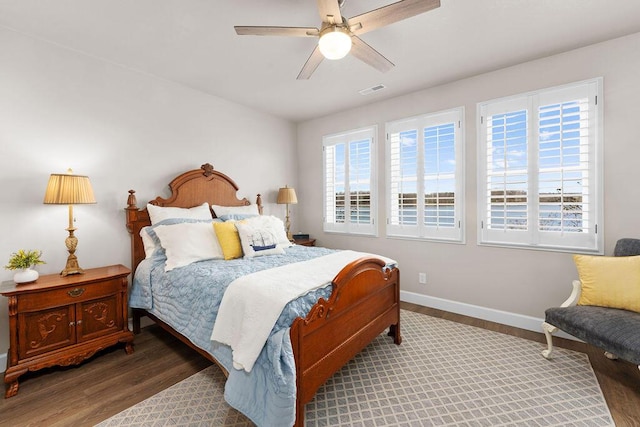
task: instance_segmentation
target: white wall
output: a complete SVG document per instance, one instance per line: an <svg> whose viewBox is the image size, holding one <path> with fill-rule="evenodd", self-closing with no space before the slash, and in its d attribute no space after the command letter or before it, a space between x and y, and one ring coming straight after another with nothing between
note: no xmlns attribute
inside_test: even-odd
<svg viewBox="0 0 640 427"><path fill-rule="evenodd" d="M482 312L494 312L492 320L509 319L510 312L521 316L511 316L512 323L520 325L513 317L520 317L539 331L539 318L543 317L545 308L560 304L569 294L576 272L570 254L529 250L477 246L476 104L482 101L600 76L604 76L605 252L610 255L617 239L623 237L640 237L640 131L637 125L640 114L640 78L639 34L626 37L466 79L377 103L372 95L371 105L300 123L298 127L298 167L299 173L298 196L299 228L308 232L323 246L371 251L394 258L399 261L401 272L401 286L407 299L478 316ZM466 244L450 244L391 239L385 237L385 187L384 136L385 122L459 106L465 107ZM373 238L326 234L322 230L322 135L372 125L379 125L378 165L379 181L379 237ZM418 285L418 272L426 272L428 285ZM427 63L423 72L430 72Z"/></svg>
<svg viewBox="0 0 640 427"><path fill-rule="evenodd" d="M5 265L11 253L21 248L42 250L46 264L37 268L41 274L56 273L64 268L67 254L64 242L67 235L67 207L41 204L50 173L64 173L70 166L76 173L89 175L98 204L76 206L74 211L77 218L78 256L81 267L88 268L119 263L130 266L129 236L124 226L124 213L129 189L136 189L139 207L159 195L168 196L167 184L178 174L207 162L234 179L240 188L239 196L248 198L254 203L256 193L262 193L266 211L284 217L284 207L275 204L277 189L285 184L296 186L295 149L295 126L287 121L141 73L16 33L0 26L0 267ZM0 296L0 356L8 350L7 299ZM0 268L0 281L11 280L13 272Z"/></svg>

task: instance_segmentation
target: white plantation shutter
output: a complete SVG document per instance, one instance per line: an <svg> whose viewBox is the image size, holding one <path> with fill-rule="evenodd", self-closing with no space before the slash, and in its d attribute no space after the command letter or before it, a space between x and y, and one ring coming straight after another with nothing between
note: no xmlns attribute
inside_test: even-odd
<svg viewBox="0 0 640 427"><path fill-rule="evenodd" d="M528 169L530 164L528 140L530 131L527 98L522 98L493 103L486 107L486 117L483 129L486 142L484 166L486 171L483 181L484 185L482 192L485 211L485 219L482 225L486 230L486 235L495 240L499 240L505 243L515 243L528 238L521 236L529 231L529 186Z"/></svg>
<svg viewBox="0 0 640 427"><path fill-rule="evenodd" d="M410 234L414 234L418 221L417 175L418 165L417 142L417 129L413 129L402 132L389 133L389 150L388 161L390 165L390 197L391 203L389 216L391 224L401 226L411 226L406 228Z"/></svg>
<svg viewBox="0 0 640 427"><path fill-rule="evenodd" d="M351 222L359 224L371 224L370 198L371 182L371 156L372 138L368 138L360 140L349 142L349 176L350 204L349 215Z"/></svg>
<svg viewBox="0 0 640 427"><path fill-rule="evenodd" d="M343 217L340 222L336 212L343 209L343 206L339 207L336 194L337 190L336 190L341 184L336 182L336 178L338 166L336 164L336 145L332 145L324 147L324 163L325 173L324 190L325 198L325 222L332 223L343 222Z"/></svg>
<svg viewBox="0 0 640 427"><path fill-rule="evenodd" d="M376 206L375 181L374 177L375 167L374 144L377 127L371 127L338 134L323 137L324 184L324 231L373 235L377 233L375 220Z"/></svg>
<svg viewBox="0 0 640 427"><path fill-rule="evenodd" d="M462 130L463 108L450 110L387 123L387 166L388 204L387 235L392 236L454 241L463 241L462 213L463 193L463 147Z"/></svg>
<svg viewBox="0 0 640 427"><path fill-rule="evenodd" d="M421 206L424 210L424 219L423 224L428 227L442 228L446 229L458 228L455 212L456 202L455 197L456 191L455 187L457 178L455 156L455 128L461 125L461 120L455 121L424 128L424 202Z"/></svg>
<svg viewBox="0 0 640 427"><path fill-rule="evenodd" d="M479 238L481 243L515 245L560 250L602 253L602 231L597 225L602 215L601 106L601 78L558 88L554 88L511 98L479 104L481 154L479 164L479 201L480 223Z"/></svg>

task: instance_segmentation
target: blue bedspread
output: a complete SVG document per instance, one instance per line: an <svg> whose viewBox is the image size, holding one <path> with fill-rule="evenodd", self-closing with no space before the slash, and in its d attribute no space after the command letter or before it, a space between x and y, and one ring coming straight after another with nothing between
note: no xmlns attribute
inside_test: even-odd
<svg viewBox="0 0 640 427"><path fill-rule="evenodd" d="M246 259L201 261L164 273L165 256L161 251L137 267L130 295L129 307L145 309L167 323L197 346L214 356L230 373L225 388L225 399L233 407L241 411L259 426L277 426L292 425L295 420L296 383L294 358L289 333L290 325L296 317L305 316L320 297L328 298L331 292L330 284L297 299L286 305L256 363L250 373L233 368L230 348L210 340L212 329L224 291L233 280L245 274L326 255L334 251L326 248L295 246L285 249L285 255L272 255Z"/></svg>

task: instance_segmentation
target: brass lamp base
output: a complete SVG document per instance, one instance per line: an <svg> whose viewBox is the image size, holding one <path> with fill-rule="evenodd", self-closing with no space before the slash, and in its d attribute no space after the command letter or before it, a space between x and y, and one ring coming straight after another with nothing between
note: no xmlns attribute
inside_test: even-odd
<svg viewBox="0 0 640 427"><path fill-rule="evenodd" d="M289 218L288 209L287 211L286 219L285 223L286 233L287 237L290 242L293 242L293 237L291 232L290 231L290 226L291 224Z"/></svg>
<svg viewBox="0 0 640 427"><path fill-rule="evenodd" d="M78 258L74 255L70 255L67 260L66 266L65 267L60 274L64 277L64 276L76 274L83 274L84 270L83 269L79 267L77 259Z"/></svg>
<svg viewBox="0 0 640 427"><path fill-rule="evenodd" d="M69 236L65 239L65 243L67 247L69 254L66 265L60 274L64 277L65 276L75 274L83 274L84 270L80 268L75 252L77 246L78 240L74 235L75 228L68 228Z"/></svg>
<svg viewBox="0 0 640 427"><path fill-rule="evenodd" d="M289 204L286 204L286 218L285 222L286 234L289 241L292 242L294 241L292 234L290 231L291 221L290 223L289 210Z"/></svg>

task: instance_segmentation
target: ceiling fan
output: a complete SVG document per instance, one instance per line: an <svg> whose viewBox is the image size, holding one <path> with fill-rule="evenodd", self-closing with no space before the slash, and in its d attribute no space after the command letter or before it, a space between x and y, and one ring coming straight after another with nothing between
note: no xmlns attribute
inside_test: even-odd
<svg viewBox="0 0 640 427"><path fill-rule="evenodd" d="M404 0L396 2L348 19L342 16L340 10L346 0L317 0L318 9L322 22L320 29L313 27L242 26L235 26L236 34L243 35L281 36L306 37L319 37L318 44L313 51L297 77L298 80L309 79L323 59L341 59L350 52L357 58L382 72L387 72L395 65L377 51L362 40L359 35L431 10L440 6L440 0Z"/></svg>

